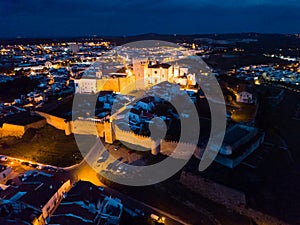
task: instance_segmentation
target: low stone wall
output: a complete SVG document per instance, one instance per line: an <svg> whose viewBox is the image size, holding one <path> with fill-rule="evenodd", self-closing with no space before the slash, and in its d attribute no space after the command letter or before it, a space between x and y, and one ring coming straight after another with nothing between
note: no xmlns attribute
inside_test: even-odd
<svg viewBox="0 0 300 225"><path fill-rule="evenodd" d="M196 149L196 145L186 143L171 141L162 140L161 143L160 148L160 152L165 155L170 156L177 159L184 159L188 160L193 154ZM176 152L173 151L177 150L176 151Z"/></svg>
<svg viewBox="0 0 300 225"><path fill-rule="evenodd" d="M244 193L234 189L225 186L206 179L198 175L194 175L190 173L184 172L183 172L180 179L180 182L187 187L193 191L198 193L207 198L213 201L217 202L230 208L234 205L245 205L246 203L246 197Z"/></svg>
<svg viewBox="0 0 300 225"><path fill-rule="evenodd" d="M4 123L0 129L0 137L6 137L11 136L15 137L20 138L24 135L25 131L26 131L25 126L10 124Z"/></svg>
<svg viewBox="0 0 300 225"><path fill-rule="evenodd" d="M0 137L7 137L11 136L13 137L22 138L26 131L27 130L31 128L34 129L38 129L44 126L45 126L46 122L45 118L40 120L26 125L18 125L6 123L4 123L0 129Z"/></svg>
<svg viewBox="0 0 300 225"><path fill-rule="evenodd" d="M62 130L66 130L67 121L65 119L55 116L42 112L35 111L34 113L46 119L47 124L48 124L56 128L57 129Z"/></svg>
<svg viewBox="0 0 300 225"><path fill-rule="evenodd" d="M46 124L46 120L44 119L42 119L40 120L26 125L25 128L26 130L31 128L32 129L39 129L45 126Z"/></svg>
<svg viewBox="0 0 300 225"><path fill-rule="evenodd" d="M250 208L246 206L246 197L244 193L234 189L225 186L206 179L198 175L194 175L190 173L184 172L181 175L180 182L189 189L197 193L198 193L204 197L222 205L231 210L233 210L252 219L256 224L261 225L288 225L288 223L281 221L274 217L267 215L256 210Z"/></svg>

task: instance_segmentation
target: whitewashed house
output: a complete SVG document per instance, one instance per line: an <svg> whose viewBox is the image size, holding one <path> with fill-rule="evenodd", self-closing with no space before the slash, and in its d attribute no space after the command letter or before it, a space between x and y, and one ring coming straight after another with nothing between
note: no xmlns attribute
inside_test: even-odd
<svg viewBox="0 0 300 225"><path fill-rule="evenodd" d="M136 103L137 107L138 107L148 112L152 110L154 107L154 98L152 97L146 97L148 98L144 98L139 101Z"/></svg>
<svg viewBox="0 0 300 225"><path fill-rule="evenodd" d="M246 91L243 91L236 94L236 101L241 103L245 103L252 104L253 102L253 95L250 93Z"/></svg>

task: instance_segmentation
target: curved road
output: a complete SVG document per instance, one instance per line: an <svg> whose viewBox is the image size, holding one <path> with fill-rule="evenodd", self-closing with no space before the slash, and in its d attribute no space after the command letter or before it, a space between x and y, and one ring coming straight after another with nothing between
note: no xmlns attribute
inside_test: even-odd
<svg viewBox="0 0 300 225"><path fill-rule="evenodd" d="M143 193L141 197L137 195L133 194L135 198L141 199L139 201L122 193L109 187L105 187L105 192L110 195L120 198L126 207L127 206L140 209L146 212L153 213L157 215L166 217L166 225L192 224L199 225L213 225L217 224L244 225L252 224L249 219L231 212L227 212L223 207L216 204L210 207L210 211L208 211L206 206L199 208L199 206L195 207L191 207L191 203L187 202L181 202L176 199L166 192L159 190L159 194L156 188L152 190L147 194ZM106 150L99 138L80 164L65 168L68 172L68 175L72 182L75 182L81 180L89 181L99 186L106 186L98 180L99 173L95 172L104 169L116 160L116 159L110 156L105 161L100 163L101 166L96 162L99 157ZM150 206L149 204L157 206L157 207ZM149 191L149 187L144 187L148 189ZM158 209L162 208L166 210Z"/></svg>

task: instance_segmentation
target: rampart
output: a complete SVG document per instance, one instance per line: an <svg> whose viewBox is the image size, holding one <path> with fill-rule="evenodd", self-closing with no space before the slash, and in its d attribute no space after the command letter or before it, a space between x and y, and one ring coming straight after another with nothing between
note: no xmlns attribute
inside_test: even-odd
<svg viewBox="0 0 300 225"><path fill-rule="evenodd" d="M24 125L20 125L8 123L3 123L2 127L0 129L0 137L6 137L11 136L15 137L20 138L25 134L26 130L31 129L29 128L38 129L42 127L46 124L46 120L45 119L41 119L41 120Z"/></svg>

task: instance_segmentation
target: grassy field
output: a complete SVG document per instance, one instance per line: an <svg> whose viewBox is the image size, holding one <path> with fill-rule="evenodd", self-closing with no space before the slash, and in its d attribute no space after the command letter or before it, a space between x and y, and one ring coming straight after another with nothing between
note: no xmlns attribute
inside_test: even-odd
<svg viewBox="0 0 300 225"><path fill-rule="evenodd" d="M23 137L24 138L18 139L13 137L1 138L0 141L0 154L23 159L34 161L41 163L63 167L72 165L81 161L82 157L78 148L77 144L73 135L66 136L64 132L56 129L51 126L47 125L39 130L28 130ZM92 144L93 137L88 137L84 139Z"/></svg>

